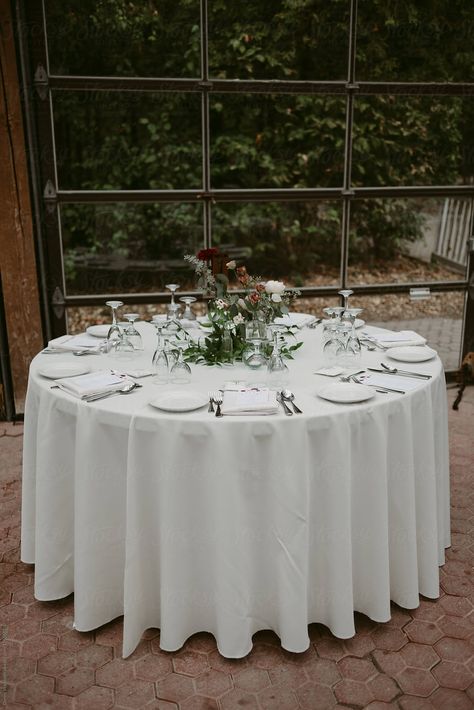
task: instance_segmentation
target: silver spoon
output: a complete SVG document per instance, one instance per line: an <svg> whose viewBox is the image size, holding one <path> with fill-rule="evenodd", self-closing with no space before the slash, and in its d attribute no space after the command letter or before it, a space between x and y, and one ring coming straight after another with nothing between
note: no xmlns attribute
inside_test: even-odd
<svg viewBox="0 0 474 710"><path fill-rule="evenodd" d="M291 402L293 409L293 411L297 414L301 414L303 413L295 403L294 400L295 395L289 390L286 389L281 392L282 397L286 400Z"/></svg>
<svg viewBox="0 0 474 710"><path fill-rule="evenodd" d="M419 378L424 379L431 379L431 376L423 373L418 373L401 370L394 367L389 366L382 362L381 363L381 367L385 369L388 373L396 374L398 373L402 375L410 376Z"/></svg>
<svg viewBox="0 0 474 710"><path fill-rule="evenodd" d="M284 410L285 415L288 416L292 416L293 414L292 412L287 405L285 401L285 400L280 392L277 392L276 396L277 400L282 406Z"/></svg>

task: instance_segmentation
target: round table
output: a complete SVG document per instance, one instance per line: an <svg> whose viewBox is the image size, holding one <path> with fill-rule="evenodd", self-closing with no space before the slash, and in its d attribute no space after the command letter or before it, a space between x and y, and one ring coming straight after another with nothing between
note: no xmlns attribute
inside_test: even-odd
<svg viewBox="0 0 474 710"><path fill-rule="evenodd" d="M320 326L297 333L304 344L290 363L290 384L303 415L243 416L216 418L205 409L179 414L162 413L148 404L163 390L147 379L136 393L87 404L57 389L37 371L45 362L83 362L95 370L127 366L107 356L38 355L31 364L25 414L21 560L35 564L35 597L44 601L62 598L74 592L75 628L86 632L124 614L123 655L131 654L147 627L160 627L160 646L169 652L179 649L190 635L203 630L214 634L221 655L242 658L251 650L253 633L272 628L287 651L304 652L309 644L307 624L317 621L328 626L334 635L345 639L354 635L354 609L381 623L390 620L390 599L405 608L417 607L420 594L435 599L439 594L439 565L444 564L444 550L449 544L449 481L446 389L440 359L416 364L416 370L433 375L406 395L378 394L366 403L343 405L323 400L317 395L331 380L313 373L323 364ZM190 388L206 393L243 376L242 368L194 366ZM149 367L154 344L153 327L142 323L145 351L132 367ZM360 366L379 366L382 353L363 351ZM250 381L263 377L247 372Z"/></svg>

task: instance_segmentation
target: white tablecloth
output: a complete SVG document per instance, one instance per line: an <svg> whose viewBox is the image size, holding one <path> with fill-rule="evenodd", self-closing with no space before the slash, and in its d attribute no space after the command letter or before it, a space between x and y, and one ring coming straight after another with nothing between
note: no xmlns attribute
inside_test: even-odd
<svg viewBox="0 0 474 710"><path fill-rule="evenodd" d="M124 656L131 654L145 629L159 626L161 647L169 652L180 648L189 636L202 630L213 633L223 656L240 657L251 651L253 634L260 629L274 629L286 650L302 653L309 645L307 623L322 622L339 638L354 636L354 609L381 623L390 619L390 599L405 608L417 607L420 594L434 599L439 595L439 565L444 564L444 550L449 544L449 483L446 392L442 365L438 359L411 367L434 377L406 395L379 394L364 404L339 405L316 397L333 380L312 374L323 364L320 327L299 333L305 344L290 364L291 387L304 414L215 418L204 409L182 414L162 413L147 404L163 390L146 379L137 393L87 404L51 387L52 382L37 374L44 363L82 361L72 355L37 355L31 366L25 414L22 531L22 561L35 564L35 597L41 600L57 599L75 592L75 628L86 632L124 614ZM224 381L243 375L243 369L194 367L191 388L205 392L219 388ZM155 342L151 326L141 324L147 350L134 367L147 365ZM82 360L95 369L119 366L106 356L89 356ZM377 366L381 352L363 352L361 365ZM246 371L252 381L264 378Z"/></svg>

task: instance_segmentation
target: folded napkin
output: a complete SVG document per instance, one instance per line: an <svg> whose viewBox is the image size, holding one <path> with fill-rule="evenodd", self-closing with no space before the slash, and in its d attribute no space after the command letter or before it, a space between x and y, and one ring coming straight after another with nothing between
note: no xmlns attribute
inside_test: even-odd
<svg viewBox="0 0 474 710"><path fill-rule="evenodd" d="M48 342L48 347L59 350L63 350L67 352L83 350L94 351L99 351L101 346L105 341L85 333L77 335L63 335Z"/></svg>
<svg viewBox="0 0 474 710"><path fill-rule="evenodd" d="M227 415L265 415L276 414L278 411L278 403L276 397L276 392L267 388L259 388L243 387L238 389L225 389L221 409L222 414Z"/></svg>
<svg viewBox="0 0 474 710"><path fill-rule="evenodd" d="M383 330L385 331L374 333L368 333L364 332L363 336L372 341L386 348L408 346L425 345L427 341L424 337L413 331L405 330L397 332L395 331Z"/></svg>
<svg viewBox="0 0 474 710"><path fill-rule="evenodd" d="M65 391L80 399L91 395L115 391L125 386L125 385L134 382L124 375L117 375L113 374L109 371L97 371L92 373L71 377L56 380L56 384Z"/></svg>
<svg viewBox="0 0 474 710"><path fill-rule="evenodd" d="M424 381L420 379L411 378L388 374L386 375L382 373L370 373L370 375L361 375L357 377L363 384L379 386L383 388L386 387L390 389L398 389L406 392L415 389L423 384Z"/></svg>

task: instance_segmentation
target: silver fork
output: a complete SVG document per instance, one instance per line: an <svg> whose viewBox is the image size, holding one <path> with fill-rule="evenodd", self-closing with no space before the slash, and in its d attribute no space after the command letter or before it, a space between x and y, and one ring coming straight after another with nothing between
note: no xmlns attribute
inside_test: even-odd
<svg viewBox="0 0 474 710"><path fill-rule="evenodd" d="M208 412L210 413L214 413L213 398L214 393L213 392L209 392L208 395L209 399L209 403Z"/></svg>
<svg viewBox="0 0 474 710"><path fill-rule="evenodd" d="M215 417L222 417L223 415L221 411L221 405L223 401L223 396L222 392L218 391L214 391L212 394L212 399L217 408L216 409Z"/></svg>

